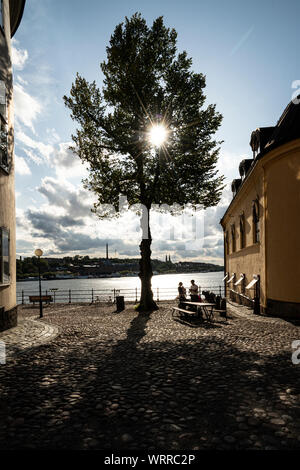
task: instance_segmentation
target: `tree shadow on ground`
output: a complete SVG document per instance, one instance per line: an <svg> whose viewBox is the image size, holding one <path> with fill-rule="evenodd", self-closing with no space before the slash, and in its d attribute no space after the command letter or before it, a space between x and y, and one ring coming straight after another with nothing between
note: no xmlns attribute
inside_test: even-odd
<svg viewBox="0 0 300 470"><path fill-rule="evenodd" d="M2 395L0 403L0 418L5 427L0 436L0 449L13 449L28 448L43 449L135 449L139 450L194 449L233 449L266 448L284 449L299 448L299 369L292 364L290 356L285 352L275 355L267 351L265 355L246 348L245 342L215 335L203 336L186 340L173 339L171 328L168 340L161 341L147 335L147 326L152 314L137 315L131 322L124 339L113 339L69 342L64 346L60 341L39 347L23 356L24 360L16 361L5 372L0 368Z"/></svg>
<svg viewBox="0 0 300 470"><path fill-rule="evenodd" d="M173 319L174 322L184 325L190 328L201 328L204 330L211 330L221 328L220 324L216 322L210 322L204 321L197 319L191 319L179 317Z"/></svg>

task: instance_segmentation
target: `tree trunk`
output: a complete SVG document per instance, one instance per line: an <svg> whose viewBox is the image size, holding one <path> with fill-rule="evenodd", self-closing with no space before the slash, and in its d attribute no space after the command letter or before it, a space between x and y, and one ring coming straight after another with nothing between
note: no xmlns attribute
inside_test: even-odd
<svg viewBox="0 0 300 470"><path fill-rule="evenodd" d="M140 302L137 308L138 312L147 312L159 309L157 305L153 299L153 295L151 283L152 276L151 255L151 245L152 241L150 227L149 223L150 217L150 207L143 206L142 211L141 220L142 236L142 240L140 246L141 259L140 260L140 269L139 276L141 280L141 293Z"/></svg>

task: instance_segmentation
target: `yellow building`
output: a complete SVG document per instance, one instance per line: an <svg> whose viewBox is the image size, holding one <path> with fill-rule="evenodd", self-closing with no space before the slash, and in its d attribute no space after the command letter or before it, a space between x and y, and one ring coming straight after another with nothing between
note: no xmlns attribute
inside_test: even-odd
<svg viewBox="0 0 300 470"><path fill-rule="evenodd" d="M251 134L250 144L253 152L253 159L243 160L240 165L240 178L232 182L233 198L221 221L224 232L224 255L226 296L234 301L254 307L255 312L291 318L300 318L300 190L300 101L299 97L290 103L284 111L275 127L259 128Z"/></svg>
<svg viewBox="0 0 300 470"><path fill-rule="evenodd" d="M12 76L11 53L11 39L15 33L21 20L25 4L25 0L0 0L0 121L1 125L0 140L0 331L8 328L17 324L16 287L16 263L15 224L15 200L14 177L14 158L13 141L14 137L13 126L13 95Z"/></svg>

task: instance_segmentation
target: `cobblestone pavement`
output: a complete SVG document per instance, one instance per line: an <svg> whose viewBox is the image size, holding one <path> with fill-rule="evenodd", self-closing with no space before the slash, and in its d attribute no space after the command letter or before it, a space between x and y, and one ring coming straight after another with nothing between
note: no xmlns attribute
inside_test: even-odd
<svg viewBox="0 0 300 470"><path fill-rule="evenodd" d="M24 306L20 311L19 327L0 334L0 340L5 341L8 354L7 363L0 366L0 449L136 449L140 450L257 449L300 449L300 409L300 366L292 363L292 341L300 339L300 328L286 321L255 316L243 307L232 307L228 321L217 318L214 324L186 324L172 320L170 304L163 304L159 311L141 316L129 305L124 312L115 313L112 306L58 305L44 308L44 319L37 321L38 310Z"/></svg>
<svg viewBox="0 0 300 470"><path fill-rule="evenodd" d="M56 326L47 324L38 320L24 319L24 318L18 321L18 326L0 333L0 341L4 342L6 347L6 356L7 360L17 354L24 352L30 348L38 346L40 344L47 343L58 335L59 330Z"/></svg>

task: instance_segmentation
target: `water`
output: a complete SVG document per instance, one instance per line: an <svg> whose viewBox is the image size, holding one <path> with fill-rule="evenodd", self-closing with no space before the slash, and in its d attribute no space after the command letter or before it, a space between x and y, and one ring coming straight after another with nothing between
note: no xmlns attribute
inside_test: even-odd
<svg viewBox="0 0 300 470"><path fill-rule="evenodd" d="M114 289L119 290L119 295L124 295L126 300L135 300L140 291L140 279L137 277L120 277L118 278L101 278L52 280L42 281L42 292L54 295L54 291L50 289L57 289L55 292L56 301L69 301L69 292L71 289L71 301L90 301L94 299L98 296L106 300L113 295ZM219 293L219 286L223 287L224 284L222 280L224 276L223 272L212 272L208 273L195 273L173 274L155 275L152 279L152 286L155 299L171 299L176 298L178 283L183 282L184 286L188 289L190 285L190 281L194 279L196 283L203 290L210 290ZM23 289L25 297L25 302L28 302L28 295L38 294L39 286L37 281L22 281L17 283L17 291L18 303L21 303Z"/></svg>

